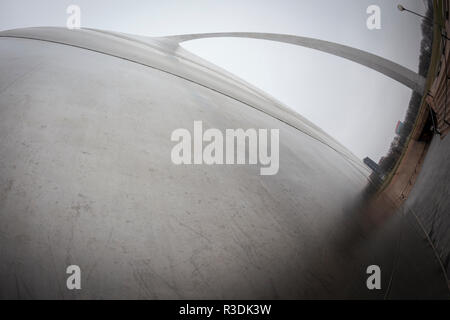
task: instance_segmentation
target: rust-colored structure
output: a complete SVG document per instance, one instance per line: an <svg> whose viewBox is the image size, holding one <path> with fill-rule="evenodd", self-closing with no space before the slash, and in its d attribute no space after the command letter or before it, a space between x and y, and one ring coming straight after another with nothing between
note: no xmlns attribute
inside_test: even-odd
<svg viewBox="0 0 450 320"><path fill-rule="evenodd" d="M424 161L432 135L431 127L434 127L435 133L439 134L442 140L450 129L450 91L448 87L450 84L450 60L450 45L448 38L450 31L449 14L450 0L434 1L433 44L431 61L428 73L426 87L426 91L418 112L415 125L402 157L393 174L389 182L380 194L387 195L398 208L407 198L415 182Z"/></svg>
<svg viewBox="0 0 450 320"><path fill-rule="evenodd" d="M435 26L440 29L439 39L440 59L437 65L434 76L434 80L430 89L427 94L426 102L435 114L435 126L439 134L440 132L442 138L449 132L450 124L450 95L449 88L450 69L448 65L450 62L450 45L448 42L448 35L450 34L449 11L449 0L444 0L436 9L435 15L442 19L436 19Z"/></svg>

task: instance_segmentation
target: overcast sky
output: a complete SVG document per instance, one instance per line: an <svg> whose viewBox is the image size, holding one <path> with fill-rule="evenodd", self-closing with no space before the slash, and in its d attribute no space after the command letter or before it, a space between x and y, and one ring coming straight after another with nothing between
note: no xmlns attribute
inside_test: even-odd
<svg viewBox="0 0 450 320"><path fill-rule="evenodd" d="M412 10L424 13L425 6L422 0L276 0L182 0L176 1L122 0L32 0L0 0L0 30L34 26L65 26L67 17L66 9L71 3L81 7L81 26L149 36L157 36L190 33L238 31L281 33L312 37L347 45L376 54L405 66L417 72L421 34L419 17L406 13L400 13L395 6L400 3ZM393 138L397 120L403 120L411 94L411 90L393 80L365 67L335 56L305 48L262 40L221 38L197 40L181 44L188 50L224 68L265 91L312 121L330 134L361 158L369 156L376 161L386 153ZM367 15L366 10L369 5L378 5L381 10L381 29L369 30L366 26Z"/></svg>

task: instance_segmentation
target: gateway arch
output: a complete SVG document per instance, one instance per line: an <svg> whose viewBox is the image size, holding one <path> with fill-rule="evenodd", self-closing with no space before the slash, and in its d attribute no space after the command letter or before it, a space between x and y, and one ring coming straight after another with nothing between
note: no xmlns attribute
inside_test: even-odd
<svg viewBox="0 0 450 320"><path fill-rule="evenodd" d="M422 95L425 84L425 78L413 71L407 68L389 60L362 50L357 49L352 47L336 43L313 38L284 34L245 32L222 32L220 33L211 33L189 34L164 37L177 43L193 40L209 38L230 37L258 39L286 43L309 48L317 50L341 57L365 66L381 73L401 83Z"/></svg>

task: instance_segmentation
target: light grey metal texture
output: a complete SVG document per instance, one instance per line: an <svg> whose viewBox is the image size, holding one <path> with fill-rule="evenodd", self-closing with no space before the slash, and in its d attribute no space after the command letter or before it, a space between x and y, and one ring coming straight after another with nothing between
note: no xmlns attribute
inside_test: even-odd
<svg viewBox="0 0 450 320"><path fill-rule="evenodd" d="M0 41L0 184L2 188L0 207L0 291L2 297L83 298L242 298L296 297L309 288L300 282L315 250L335 219L340 220L366 183L366 177L341 155L308 135L258 110L203 86L140 64L84 49L42 41L2 37ZM194 120L202 120L208 128L280 128L280 172L275 176L259 176L259 167L244 165L174 165L170 160L171 148L176 144L170 140L171 132L178 128L192 129ZM83 273L82 291L67 291L65 268L70 264L80 265ZM164 53L147 50L151 59Z"/></svg>
<svg viewBox="0 0 450 320"><path fill-rule="evenodd" d="M309 48L321 51L347 59L377 71L401 83L419 93L423 94L425 83L425 78L413 71L389 60L362 50L340 44L318 39L284 34L262 33L248 32L223 32L219 33L211 33L189 34L164 37L177 43L193 40L208 38L231 37L259 39L286 43Z"/></svg>
<svg viewBox="0 0 450 320"><path fill-rule="evenodd" d="M87 49L139 63L177 76L221 93L259 110L292 126L323 143L345 157L361 170L368 172L367 168L360 159L355 156L337 141L305 118L267 94L214 65L181 48L176 42L163 38L153 38L128 35L115 32L88 29L74 30L69 30L65 28L49 27L32 28L9 30L0 32L0 37L11 37L33 39L54 42Z"/></svg>

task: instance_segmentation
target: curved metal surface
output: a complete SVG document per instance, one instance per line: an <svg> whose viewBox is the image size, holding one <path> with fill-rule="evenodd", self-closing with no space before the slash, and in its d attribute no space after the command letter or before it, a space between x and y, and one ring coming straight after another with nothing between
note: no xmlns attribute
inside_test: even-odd
<svg viewBox="0 0 450 320"><path fill-rule="evenodd" d="M161 38L142 37L114 32L92 29L69 30L65 28L55 27L35 27L29 28L8 30L0 32L0 37L28 39L57 43L85 49L133 62L168 73L215 91L265 113L294 127L314 139L319 141L345 157L354 166L367 173L367 168L359 159L332 137L308 120L272 97L235 76L181 48L177 43L169 39Z"/></svg>
<svg viewBox="0 0 450 320"><path fill-rule="evenodd" d="M351 209L360 198L368 178L344 157L316 139L267 114L209 88L161 70L114 56L59 43L11 37L0 37L0 240L0 298L279 298L311 297L321 284L308 277L325 277L329 270L320 270L317 249L331 257L340 232L330 232L336 223L351 224ZM174 129L185 128L191 131L195 120L202 120L205 128L276 128L280 130L280 170L275 176L261 176L256 165L174 165L169 154L176 143L169 140ZM174 69L183 67L176 57L161 50L133 46L132 42L110 41L99 33L66 31L64 41L75 43L75 35L87 35L85 40L108 52L127 50L126 56L145 54L149 65L158 65L160 56ZM82 291L68 291L65 285L66 267L73 264L80 266L82 273ZM186 75L195 76L195 66L184 65ZM240 96L247 89L236 84L234 94ZM277 109L272 101L254 98L272 108Z"/></svg>
<svg viewBox="0 0 450 320"><path fill-rule="evenodd" d="M318 39L284 34L246 32L222 32L220 33L211 33L189 34L164 37L166 39L179 43L192 40L208 38L231 37L259 39L291 44L321 51L347 59L365 66L381 73L399 82L421 94L423 93L425 84L425 79L415 72L389 60L362 50L340 44Z"/></svg>

